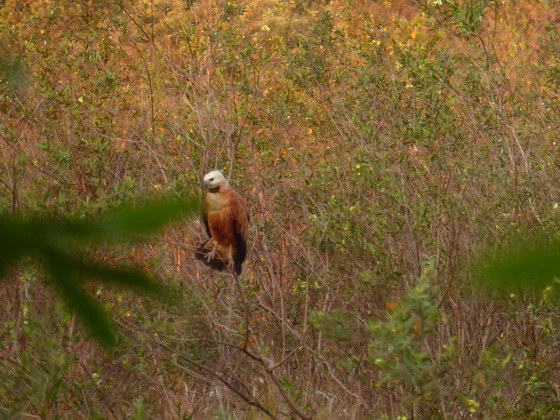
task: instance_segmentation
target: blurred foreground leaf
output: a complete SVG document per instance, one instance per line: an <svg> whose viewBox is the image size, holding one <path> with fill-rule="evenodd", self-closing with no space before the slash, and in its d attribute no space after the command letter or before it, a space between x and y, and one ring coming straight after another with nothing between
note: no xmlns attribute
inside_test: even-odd
<svg viewBox="0 0 560 420"><path fill-rule="evenodd" d="M114 285L149 293L160 293L164 290L151 276L134 267L110 265L93 261L87 255L85 248L92 243L126 242L156 232L171 222L180 220L192 214L198 208L195 200L160 199L127 206L118 211L107 214L102 217L76 221L63 218L30 218L7 216L0 216L0 277L4 275L24 257L32 257L42 264L51 284L64 299L69 308L75 311L90 333L103 345L115 344L114 330L101 304L87 293L82 284L84 279L96 279Z"/></svg>
<svg viewBox="0 0 560 420"><path fill-rule="evenodd" d="M477 279L481 286L493 288L505 293L540 290L552 284L555 278L560 278L560 241L541 237L533 237L521 241L517 241L500 252L495 257L479 260L476 264Z"/></svg>
<svg viewBox="0 0 560 420"><path fill-rule="evenodd" d="M0 83L6 82L9 87L15 89L20 89L25 87L26 83L25 77L22 68L21 64L19 59L11 59L4 53L0 52Z"/></svg>

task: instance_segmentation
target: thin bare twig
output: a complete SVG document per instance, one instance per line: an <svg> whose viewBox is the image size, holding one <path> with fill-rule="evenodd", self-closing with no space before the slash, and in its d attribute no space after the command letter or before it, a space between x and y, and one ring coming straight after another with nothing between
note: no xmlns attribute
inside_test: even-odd
<svg viewBox="0 0 560 420"><path fill-rule="evenodd" d="M178 358L194 366L200 370L209 374L210 374L217 379L229 389L241 398L248 404L255 407L273 419L279 419L273 414L265 407L260 403L251 395L247 395L239 390L232 384L228 381L223 378L220 374L205 366L181 354L177 354L173 349L160 342L156 342L160 347L175 355Z"/></svg>
<svg viewBox="0 0 560 420"><path fill-rule="evenodd" d="M238 276L234 273L231 274L234 278L238 293L242 301L244 308L245 330L243 349L246 350L248 345L250 334L250 319L249 306L246 298L243 292L243 290L240 284Z"/></svg>
<svg viewBox="0 0 560 420"><path fill-rule="evenodd" d="M249 405L253 406L267 415L271 418L277 420L278 418L265 407L254 397L249 393L243 392L226 379L223 374L205 366L182 354L177 353L176 351L160 341L155 339L143 340L136 337L136 340L144 342L149 341L149 342L158 346L172 354L178 359L188 363L198 369L198 370L210 375L219 381L238 396ZM137 333L134 329L116 319L117 323L130 331ZM189 369L182 367L182 368L190 373ZM179 367L182 365L174 364Z"/></svg>

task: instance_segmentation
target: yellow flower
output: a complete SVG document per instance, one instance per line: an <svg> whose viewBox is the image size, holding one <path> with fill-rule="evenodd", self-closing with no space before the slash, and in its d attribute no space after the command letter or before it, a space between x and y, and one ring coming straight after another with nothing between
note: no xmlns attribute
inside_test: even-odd
<svg viewBox="0 0 560 420"><path fill-rule="evenodd" d="M467 402L468 408L469 406L468 411L471 413L475 413L480 404L474 400L472 399L468 399Z"/></svg>

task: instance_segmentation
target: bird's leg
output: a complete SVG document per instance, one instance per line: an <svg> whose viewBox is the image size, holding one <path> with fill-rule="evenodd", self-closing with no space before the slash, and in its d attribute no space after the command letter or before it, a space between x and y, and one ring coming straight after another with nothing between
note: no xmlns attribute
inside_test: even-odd
<svg viewBox="0 0 560 420"><path fill-rule="evenodd" d="M216 242L212 250L207 255L207 261L209 262L214 258L215 258L217 251L218 243Z"/></svg>
<svg viewBox="0 0 560 420"><path fill-rule="evenodd" d="M229 269L233 269L234 265L232 250L232 245L230 245L229 250L228 267Z"/></svg>

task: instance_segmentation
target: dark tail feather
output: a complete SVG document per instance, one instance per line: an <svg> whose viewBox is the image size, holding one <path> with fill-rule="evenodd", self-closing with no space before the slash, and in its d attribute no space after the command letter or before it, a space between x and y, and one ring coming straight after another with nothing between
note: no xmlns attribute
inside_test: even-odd
<svg viewBox="0 0 560 420"><path fill-rule="evenodd" d="M206 243L204 243L199 246L195 252L195 258L201 261L208 266L214 270L221 271L225 270L227 267L226 263L218 257L215 257L208 261L207 256L212 250L205 247Z"/></svg>
<svg viewBox="0 0 560 420"><path fill-rule="evenodd" d="M243 260L238 256L234 256L233 260L234 264L234 270L237 275L240 275L242 271L242 264Z"/></svg>
<svg viewBox="0 0 560 420"><path fill-rule="evenodd" d="M247 251L246 242L241 235L236 233L235 236L237 248L237 252L233 257L234 266L234 270L237 275L240 275L242 270L242 264L246 257Z"/></svg>

